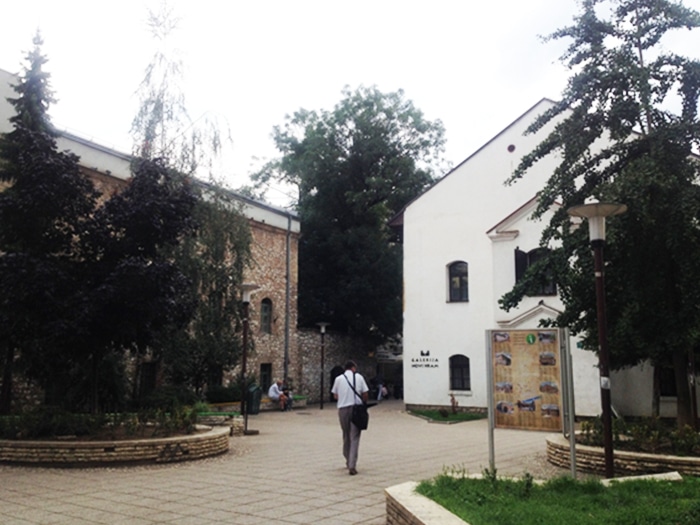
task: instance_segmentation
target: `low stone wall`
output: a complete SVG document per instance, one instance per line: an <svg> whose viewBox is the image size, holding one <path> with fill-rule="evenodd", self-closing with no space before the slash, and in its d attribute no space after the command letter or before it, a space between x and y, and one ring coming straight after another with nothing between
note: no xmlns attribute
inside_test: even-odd
<svg viewBox="0 0 700 525"><path fill-rule="evenodd" d="M433 405L411 404L406 404L404 408L408 411L425 410L436 410L447 409L450 413L453 410L450 404L442 405ZM455 411L459 413L467 413L487 415L487 407L463 406L455 406Z"/></svg>
<svg viewBox="0 0 700 525"><path fill-rule="evenodd" d="M214 403L209 405L212 411L229 412L240 412L240 402L225 402L223 403ZM279 403L272 401L268 396L262 396L260 404L260 411L279 410ZM293 400L293 409L307 408L307 397L303 397Z"/></svg>
<svg viewBox="0 0 700 525"><path fill-rule="evenodd" d="M411 481L385 489L386 503L386 525L470 525L437 503L415 492L416 482Z"/></svg>
<svg viewBox="0 0 700 525"><path fill-rule="evenodd" d="M113 441L42 441L0 440L0 463L26 464L59 467L113 466L121 464L150 463L164 463L199 459L226 453L229 449L229 438L231 427L209 429L205 432L190 435L161 438Z"/></svg>
<svg viewBox="0 0 700 525"><path fill-rule="evenodd" d="M684 475L700 476L700 458L653 454L614 450L614 466L615 474L634 475L676 471ZM587 446L576 444L576 461L577 469L586 472L601 474L605 472L604 448ZM563 435L555 434L546 437L547 460L551 463L564 468L570 468L570 443Z"/></svg>

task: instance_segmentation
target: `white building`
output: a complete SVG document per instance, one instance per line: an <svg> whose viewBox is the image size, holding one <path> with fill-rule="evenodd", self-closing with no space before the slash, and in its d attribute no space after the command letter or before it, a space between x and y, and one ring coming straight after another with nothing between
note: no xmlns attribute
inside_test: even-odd
<svg viewBox="0 0 700 525"><path fill-rule="evenodd" d="M543 295L525 298L517 309L507 312L499 308L498 300L516 283L516 258L520 257L525 265L539 245L540 234L549 217L536 222L530 217L536 205L536 194L543 186L558 163L556 158L547 158L537 163L522 179L510 186L504 184L525 156L554 129L551 122L535 135L524 135L525 130L536 117L555 103L544 98L408 205L397 222L403 221L404 257L404 399L407 405L450 406L452 394L461 407L486 407L488 403L486 341L486 330L536 329L541 318L553 317L564 308L555 290L543 290ZM612 375L613 406L626 415L650 414L652 405L652 366L647 366ZM592 416L600 413L600 385L596 353L579 349L572 339L571 346L577 415ZM675 415L675 398L662 398L662 416Z"/></svg>

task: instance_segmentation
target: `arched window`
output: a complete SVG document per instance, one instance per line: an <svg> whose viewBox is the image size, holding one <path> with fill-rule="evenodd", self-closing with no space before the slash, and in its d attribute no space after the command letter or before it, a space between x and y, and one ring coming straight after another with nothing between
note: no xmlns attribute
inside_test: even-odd
<svg viewBox="0 0 700 525"><path fill-rule="evenodd" d="M468 263L461 261L457 261L448 265L449 302L466 302L469 300L468 293Z"/></svg>
<svg viewBox="0 0 700 525"><path fill-rule="evenodd" d="M264 333L272 334L272 301L268 298L266 298L261 301L260 320L260 330Z"/></svg>
<svg viewBox="0 0 700 525"><path fill-rule="evenodd" d="M540 260L545 258L550 251L546 248L539 247L528 252L521 251L518 247L515 251L516 282L519 282L524 276L528 268L534 265ZM550 270L547 270L544 280L532 291L531 296L550 295L556 295L557 291L556 284Z"/></svg>
<svg viewBox="0 0 700 525"><path fill-rule="evenodd" d="M470 371L470 362L468 357L458 354L452 356L449 358L450 378L450 390L471 390Z"/></svg>

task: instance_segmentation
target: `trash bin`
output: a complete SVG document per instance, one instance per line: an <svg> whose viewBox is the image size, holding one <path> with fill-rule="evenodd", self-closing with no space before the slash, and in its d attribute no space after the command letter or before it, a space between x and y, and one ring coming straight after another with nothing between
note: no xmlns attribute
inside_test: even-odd
<svg viewBox="0 0 700 525"><path fill-rule="evenodd" d="M257 385L251 385L248 390L246 400L246 410L248 414L259 414L262 394L261 388Z"/></svg>

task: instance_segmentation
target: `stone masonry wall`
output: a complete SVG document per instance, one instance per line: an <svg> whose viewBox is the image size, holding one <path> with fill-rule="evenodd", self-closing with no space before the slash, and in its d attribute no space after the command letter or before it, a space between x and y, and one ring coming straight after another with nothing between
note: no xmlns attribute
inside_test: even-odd
<svg viewBox="0 0 700 525"><path fill-rule="evenodd" d="M676 471L683 475L700 476L700 458L689 456L675 456L614 450L614 470L616 475L636 475ZM587 446L576 444L576 468L581 471L602 474L605 470L604 448ZM570 444L563 436L556 434L547 437L547 460L552 464L565 468L570 468Z"/></svg>
<svg viewBox="0 0 700 525"><path fill-rule="evenodd" d="M252 237L251 250L253 261L252 267L246 272L245 281L256 284L260 287L253 292L249 309L249 339L253 348L248 355L246 370L247 376L254 375L260 382L260 365L269 362L272 366L272 378L284 379L286 298L287 279L290 279L289 316L289 333L287 343L289 361L288 370L288 378L296 390L301 371L295 366L298 361L296 352L297 346L296 326L297 322L298 234L255 221L250 221ZM260 320L261 302L268 298L272 304L272 318L271 333L262 332ZM239 367L224 377L224 383L234 378L241 371ZM288 234L289 236L289 275L287 275L287 252Z"/></svg>
<svg viewBox="0 0 700 525"><path fill-rule="evenodd" d="M324 339L324 391L326 395L324 402L330 402L330 390L332 386L330 375L333 367L338 366L342 367L348 359L353 359L358 365L358 372L362 374L368 382L376 373L375 345L369 341L362 338L332 332L327 329ZM300 381L297 385L296 393L307 396L309 403L316 403L320 402L321 368L321 337L319 329L298 329L298 352L299 360L298 364Z"/></svg>
<svg viewBox="0 0 700 525"><path fill-rule="evenodd" d="M200 434L156 439L141 439L125 441L107 441L101 442L79 441L22 441L0 440L0 463L13 463L58 466L81 466L109 464L140 463L163 463L199 459L225 453L229 450L229 436L232 430L228 427L219 427Z"/></svg>

